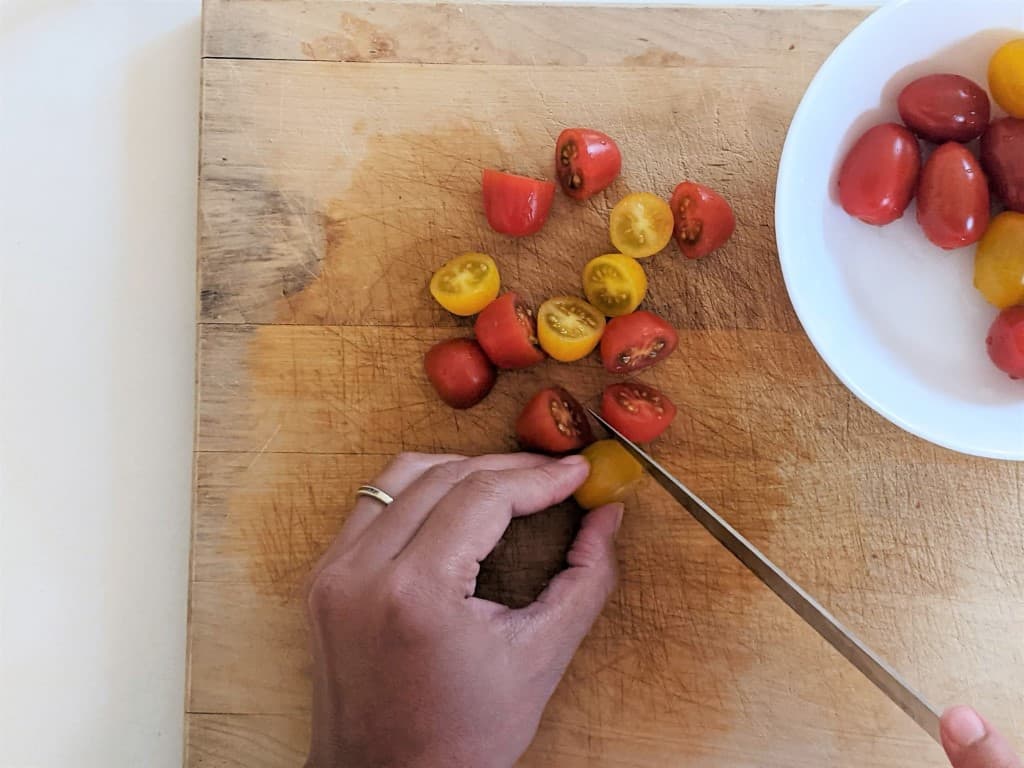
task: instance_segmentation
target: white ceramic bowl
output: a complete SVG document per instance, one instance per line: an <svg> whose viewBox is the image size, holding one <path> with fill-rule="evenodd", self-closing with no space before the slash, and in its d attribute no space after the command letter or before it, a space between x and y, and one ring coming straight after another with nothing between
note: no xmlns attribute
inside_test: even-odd
<svg viewBox="0 0 1024 768"><path fill-rule="evenodd" d="M1017 0L906 0L881 8L856 28L825 62L807 90L790 128L780 164L776 200L776 227L781 264L790 298L810 340L833 371L861 400L900 427L934 443L969 454L1024 461L1024 381L1012 381L988 360L984 338L997 313L972 286L974 247L947 252L930 244L919 230L913 204L901 220L882 228L866 225L844 214L836 199L836 175L845 152L868 126L899 119L895 102L902 87L920 75L936 72L958 72L985 86L988 59L1001 43L1024 35L1024 2Z"/></svg>

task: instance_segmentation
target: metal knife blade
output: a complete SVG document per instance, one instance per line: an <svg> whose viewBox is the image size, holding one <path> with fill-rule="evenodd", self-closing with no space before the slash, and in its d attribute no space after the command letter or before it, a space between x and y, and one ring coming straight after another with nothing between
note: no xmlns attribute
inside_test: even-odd
<svg viewBox="0 0 1024 768"><path fill-rule="evenodd" d="M592 410L588 409L591 416L632 455L636 458L663 488L760 580L769 588L937 742L941 744L939 733L939 713L891 667L844 626L820 604L697 496L639 447L619 432Z"/></svg>

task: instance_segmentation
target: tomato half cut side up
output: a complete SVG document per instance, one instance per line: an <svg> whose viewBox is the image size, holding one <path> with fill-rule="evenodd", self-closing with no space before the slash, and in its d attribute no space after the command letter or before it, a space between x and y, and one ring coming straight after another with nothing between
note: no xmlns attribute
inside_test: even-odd
<svg viewBox="0 0 1024 768"><path fill-rule="evenodd" d="M482 310L497 296L500 288L500 275L496 264L490 256L480 253L466 253L446 263L435 272L430 283L430 292L440 305L450 312L460 316L470 316Z"/></svg>
<svg viewBox="0 0 1024 768"><path fill-rule="evenodd" d="M583 289L588 300L607 316L621 316L634 311L644 298L647 288L647 279L643 268L638 261L622 254L606 254L594 258L585 266L583 274Z"/></svg>
<svg viewBox="0 0 1024 768"><path fill-rule="evenodd" d="M619 174L621 169L621 154L615 142L608 136L600 131L584 128L570 128L562 131L557 140L555 163L557 177L565 194L574 199L582 201L607 188Z"/></svg>
<svg viewBox="0 0 1024 768"><path fill-rule="evenodd" d="M550 299L542 304L538 312L538 338L543 350L553 358L561 362L570 362L581 359L591 353L599 342L605 330L606 323L604 314L588 302L573 296L563 296Z"/></svg>
<svg viewBox="0 0 1024 768"><path fill-rule="evenodd" d="M609 219L609 233L612 244L621 253L634 258L645 258L660 252L671 240L674 228L674 218L669 203L652 193L640 192L626 195L612 209Z"/></svg>
<svg viewBox="0 0 1024 768"><path fill-rule="evenodd" d="M522 236L534 234L542 228L548 216L555 190L554 182L542 180L486 169L482 178L482 190L485 213L490 226L499 233L514 236Z"/></svg>
<svg viewBox="0 0 1024 768"><path fill-rule="evenodd" d="M626 374L644 369L656 364L673 353L678 344L678 334L668 322L651 312L639 311L631 314L615 318L609 322L601 341L601 357L605 369L612 373Z"/></svg>
<svg viewBox="0 0 1024 768"><path fill-rule="evenodd" d="M603 393L601 404L601 415L612 426L632 441L640 443L647 443L659 437L671 424L677 413L676 407L668 397L654 387L635 381L610 384Z"/></svg>
<svg viewBox="0 0 1024 768"><path fill-rule="evenodd" d="M674 235L677 245L684 256L689 259L698 259L711 253L726 244L735 230L736 220L732 208L724 198L712 189L692 182L683 182L675 188L670 203L674 218Z"/></svg>
<svg viewBox="0 0 1024 768"><path fill-rule="evenodd" d="M531 310L515 292L508 292L493 301L482 310L476 319L474 330L478 341L490 360L498 367L504 369L522 369L541 362L546 356L539 346L535 321Z"/></svg>
<svg viewBox="0 0 1024 768"><path fill-rule="evenodd" d="M581 448L593 441L592 430L583 407L568 391L560 387L549 387L538 392L527 404L516 421L515 429L519 442L524 449L557 455L565 454Z"/></svg>

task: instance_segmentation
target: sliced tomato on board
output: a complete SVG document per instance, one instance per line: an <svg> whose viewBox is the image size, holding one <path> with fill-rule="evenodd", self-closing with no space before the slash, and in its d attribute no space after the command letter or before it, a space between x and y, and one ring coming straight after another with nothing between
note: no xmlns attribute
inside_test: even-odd
<svg viewBox="0 0 1024 768"><path fill-rule="evenodd" d="M482 190L485 213L490 226L499 233L515 236L531 235L540 230L547 219L555 191L555 183L487 169L482 176Z"/></svg>
<svg viewBox="0 0 1024 768"><path fill-rule="evenodd" d="M599 342L605 329L606 323L604 314L592 305L582 299L572 296L563 296L550 299L542 304L538 312L538 338L544 351L553 358L561 362L570 362L581 359L591 353Z"/></svg>
<svg viewBox="0 0 1024 768"><path fill-rule="evenodd" d="M590 425L583 407L569 392L560 387L549 387L538 392L527 404L518 418L515 426L517 437L523 448L550 454L563 454L578 450L591 442L593 437Z"/></svg>
<svg viewBox="0 0 1024 768"><path fill-rule="evenodd" d="M603 394L601 404L601 415L605 420L626 437L635 442L642 443L650 442L660 436L670 425L674 419L677 411L675 406L669 398L656 388L637 381L628 381L608 385Z"/></svg>
<svg viewBox="0 0 1024 768"><path fill-rule="evenodd" d="M481 311L476 320L474 330L477 339L490 360L497 366L504 369L522 369L541 362L545 356L538 344L536 325L532 312L515 292L508 292L494 300Z"/></svg>
<svg viewBox="0 0 1024 768"><path fill-rule="evenodd" d="M651 312L639 311L610 320L601 341L601 356L604 367L610 372L623 374L638 371L656 364L671 354L677 348L678 336L675 330L668 322Z"/></svg>
<svg viewBox="0 0 1024 768"><path fill-rule="evenodd" d="M691 182L683 182L675 188L670 203L674 218L674 238L680 250L687 259L696 259L705 256L723 246L733 234L736 224L735 216L730 205L721 195L707 187Z"/></svg>
<svg viewBox="0 0 1024 768"><path fill-rule="evenodd" d="M618 146L610 137L600 131L584 128L571 128L562 131L557 140L555 161L556 173L563 191L569 196L577 200L585 200L609 186L619 174L621 167L621 156Z"/></svg>

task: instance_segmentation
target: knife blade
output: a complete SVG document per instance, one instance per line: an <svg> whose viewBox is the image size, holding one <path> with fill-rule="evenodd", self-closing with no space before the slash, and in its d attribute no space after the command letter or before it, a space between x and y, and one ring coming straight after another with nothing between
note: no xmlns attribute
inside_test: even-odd
<svg viewBox="0 0 1024 768"><path fill-rule="evenodd" d="M696 495L638 446L623 435L592 410L588 409L591 416L640 463L655 480L715 538L835 649L923 729L932 739L941 744L939 733L939 713L887 663L860 640L817 601Z"/></svg>

